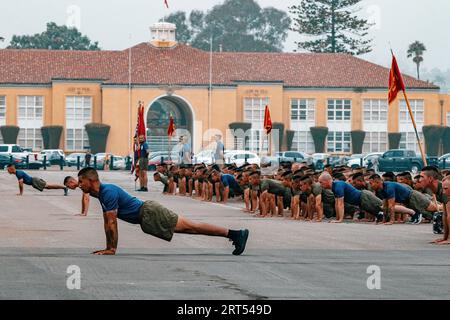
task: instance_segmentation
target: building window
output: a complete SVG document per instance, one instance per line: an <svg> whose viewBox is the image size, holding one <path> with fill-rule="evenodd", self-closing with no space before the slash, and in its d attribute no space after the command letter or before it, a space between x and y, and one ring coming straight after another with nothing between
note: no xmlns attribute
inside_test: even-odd
<svg viewBox="0 0 450 320"><path fill-rule="evenodd" d="M330 99L329 101L328 99L328 120L331 121L350 121L351 119L351 100L344 100L340 99L338 100L334 100Z"/></svg>
<svg viewBox="0 0 450 320"><path fill-rule="evenodd" d="M89 142L87 134L85 130L83 129L66 129L66 149L70 151L82 151L89 147Z"/></svg>
<svg viewBox="0 0 450 320"><path fill-rule="evenodd" d="M424 101L422 100L411 100L410 103L413 115L415 120L418 125L423 125L424 121ZM401 100L400 103L400 123L411 123L411 121L408 108L405 100Z"/></svg>
<svg viewBox="0 0 450 320"><path fill-rule="evenodd" d="M367 132L366 135L364 142L363 149L363 153L382 152L383 152L387 151L388 147L388 133L386 132Z"/></svg>
<svg viewBox="0 0 450 320"><path fill-rule="evenodd" d="M364 121L373 122L386 122L387 120L387 113L388 105L387 100L364 100Z"/></svg>
<svg viewBox="0 0 450 320"><path fill-rule="evenodd" d="M41 127L43 126L44 98L43 96L18 96L18 125L20 128L18 139L20 147L30 148L36 151L42 149L43 144L42 141Z"/></svg>
<svg viewBox="0 0 450 320"><path fill-rule="evenodd" d="M0 96L0 126L5 125L6 123L6 97L4 96ZM0 134L0 142L2 145L3 141L3 138L1 132Z"/></svg>
<svg viewBox="0 0 450 320"><path fill-rule="evenodd" d="M309 121L314 122L315 120L315 100L313 99L293 99L291 102L291 120L294 121Z"/></svg>
<svg viewBox="0 0 450 320"><path fill-rule="evenodd" d="M400 145L400 149L414 150L417 154L418 153L420 152L420 148L419 148L415 132L403 132L401 136ZM419 131L419 136L422 143L423 145L423 133Z"/></svg>
<svg viewBox="0 0 450 320"><path fill-rule="evenodd" d="M297 131L294 136L292 147L293 151L303 152L308 153L314 153L315 151L315 147L313 139L310 131Z"/></svg>
<svg viewBox="0 0 450 320"><path fill-rule="evenodd" d="M23 148L29 148L33 150L38 150L42 149L43 146L41 130L40 128L21 128L19 132L18 139L19 145Z"/></svg>
<svg viewBox="0 0 450 320"><path fill-rule="evenodd" d="M43 109L44 108L43 101L43 96L19 96L18 115L19 120L43 120Z"/></svg>
<svg viewBox="0 0 450 320"><path fill-rule="evenodd" d="M68 96L66 99L66 151L83 151L89 148L89 143L85 127L86 124L91 122L92 118L92 97Z"/></svg>
<svg viewBox="0 0 450 320"><path fill-rule="evenodd" d="M450 126L450 112L447 112L447 126Z"/></svg>
<svg viewBox="0 0 450 320"><path fill-rule="evenodd" d="M262 150L267 150L267 140L264 128L263 129L265 108L269 103L269 98L244 98L244 121L247 122L252 123L252 127L249 140L249 144L248 148L249 150L258 152L262 147Z"/></svg>
<svg viewBox="0 0 450 320"><path fill-rule="evenodd" d="M328 137L328 144L327 151L333 153L349 153L351 150L351 136L350 132L329 132Z"/></svg>

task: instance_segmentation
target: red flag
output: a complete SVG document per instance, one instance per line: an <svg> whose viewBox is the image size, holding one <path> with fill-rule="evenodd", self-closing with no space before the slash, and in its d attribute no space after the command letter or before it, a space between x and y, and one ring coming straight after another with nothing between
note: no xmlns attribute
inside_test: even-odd
<svg viewBox="0 0 450 320"><path fill-rule="evenodd" d="M146 138L146 129L144 117L144 107L142 103L140 102L139 108L138 111L138 137L143 136Z"/></svg>
<svg viewBox="0 0 450 320"><path fill-rule="evenodd" d="M389 83L389 90L388 99L390 105L396 98L399 91L405 91L405 86L402 75L399 69L395 56L393 54L392 60L392 64L390 72Z"/></svg>
<svg viewBox="0 0 450 320"><path fill-rule="evenodd" d="M174 134L176 129L174 121L172 116L171 115L169 125L167 133L169 137L173 137Z"/></svg>
<svg viewBox="0 0 450 320"><path fill-rule="evenodd" d="M267 134L267 135L271 133L273 126L272 128L272 124L269 107L267 105L265 108L264 125L264 129L266 130Z"/></svg>
<svg viewBox="0 0 450 320"><path fill-rule="evenodd" d="M168 0L164 0L164 3L167 8L168 9L169 9Z"/></svg>

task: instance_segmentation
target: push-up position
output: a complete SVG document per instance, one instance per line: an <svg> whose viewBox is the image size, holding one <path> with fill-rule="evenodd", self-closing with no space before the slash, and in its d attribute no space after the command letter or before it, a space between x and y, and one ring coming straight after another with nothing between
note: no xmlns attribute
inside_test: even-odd
<svg viewBox="0 0 450 320"><path fill-rule="evenodd" d="M25 172L21 170L17 170L13 164L9 164L7 168L8 173L17 177L19 188L19 192L18 196L22 196L24 188L23 189L24 184L31 186L41 192L45 189L50 190L55 190L57 189L64 190L64 195L67 196L69 190L65 186L61 185L57 185L49 184L44 180L40 178L30 176Z"/></svg>
<svg viewBox="0 0 450 320"><path fill-rule="evenodd" d="M101 184L97 171L92 168L85 168L78 173L79 187L84 193L88 193L93 197L98 198L103 209L104 225L107 243L107 249L94 252L97 255L115 255L118 243L118 235L117 218L132 224L140 224L142 230L146 233L167 241L171 241L174 233L196 234L228 238L235 245L234 255L239 255L244 252L249 233L248 229L242 230L230 230L217 226L201 223L194 222L176 214L163 206L153 201L148 201L144 202L130 195L118 186L110 184Z"/></svg>
<svg viewBox="0 0 450 320"><path fill-rule="evenodd" d="M83 193L82 198L81 213L76 215L79 216L87 216L90 200L90 195L87 193ZM68 189L72 190L76 190L76 187L77 189L79 183L78 182L74 177L68 176L64 179L64 184Z"/></svg>

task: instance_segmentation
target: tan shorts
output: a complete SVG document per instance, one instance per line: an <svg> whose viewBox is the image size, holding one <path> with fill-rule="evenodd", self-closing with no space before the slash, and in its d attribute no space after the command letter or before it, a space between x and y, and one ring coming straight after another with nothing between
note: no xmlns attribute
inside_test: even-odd
<svg viewBox="0 0 450 320"><path fill-rule="evenodd" d="M32 184L33 188L34 188L42 192L45 188L47 184L46 181L40 178L33 177L32 180Z"/></svg>
<svg viewBox="0 0 450 320"><path fill-rule="evenodd" d="M149 234L166 241L171 241L173 237L178 220L178 215L174 213L165 207L158 203L153 201L146 201L142 206L140 210L140 214L141 228L143 232Z"/></svg>

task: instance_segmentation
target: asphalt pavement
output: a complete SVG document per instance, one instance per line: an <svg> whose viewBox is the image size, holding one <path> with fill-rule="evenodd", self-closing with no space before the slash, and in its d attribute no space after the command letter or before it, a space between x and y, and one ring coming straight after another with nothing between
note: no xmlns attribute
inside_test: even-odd
<svg viewBox="0 0 450 320"><path fill-rule="evenodd" d="M175 234L172 242L168 243L144 234L138 226L119 221L119 249L116 256L93 256L92 251L105 248L105 239L101 209L97 199L92 199L88 217L74 216L80 212L81 191L73 191L65 198L62 191L45 191L41 193L26 186L24 197L18 197L17 179L2 171L0 177L0 299L257 299L450 299L450 247L439 247L428 244L435 238L430 225L406 225L380 226L350 222L341 225L326 223L312 223L293 221L286 218L263 219L251 216L241 211L242 203L233 201L228 204L204 203L185 197L161 195L162 186L151 182L149 194L134 192L134 178L125 172L101 172L103 182L118 184L129 192L145 200L156 200L178 213L194 220L220 225L232 229L249 228L250 235L246 251L242 256L233 256L231 243L225 239L201 236ZM65 175L77 173L54 171L30 171L30 174L41 177L52 183L61 183Z"/></svg>

